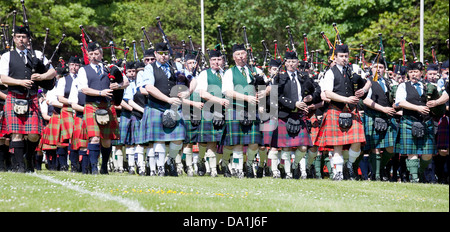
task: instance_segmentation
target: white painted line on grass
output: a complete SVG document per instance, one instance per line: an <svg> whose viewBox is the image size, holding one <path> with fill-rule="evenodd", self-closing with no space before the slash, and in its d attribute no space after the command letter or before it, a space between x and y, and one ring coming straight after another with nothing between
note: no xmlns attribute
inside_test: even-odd
<svg viewBox="0 0 450 232"><path fill-rule="evenodd" d="M127 199L118 196L114 196L107 194L97 192L93 192L85 189L77 185L74 185L68 182L58 180L50 176L42 175L43 174L32 173L34 174L29 174L51 182L57 184L59 184L75 191L97 197L103 200L108 200L115 201L127 207L130 211L137 212L147 212L148 210L141 206L138 201Z"/></svg>

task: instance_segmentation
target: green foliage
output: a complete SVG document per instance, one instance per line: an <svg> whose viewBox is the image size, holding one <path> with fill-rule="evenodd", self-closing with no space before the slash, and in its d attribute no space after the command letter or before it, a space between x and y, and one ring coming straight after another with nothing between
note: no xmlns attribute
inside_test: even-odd
<svg viewBox="0 0 450 232"><path fill-rule="evenodd" d="M326 0L297 1L293 0L275 1L255 0L251 1L233 0L204 0L205 14L205 46L211 50L219 43L217 26L221 24L223 39L229 54L234 43L243 43L242 27L246 25L250 43L256 57L261 59L263 55L261 40L266 40L272 55L274 51L273 41L277 40L281 53L289 42L286 26L290 25L299 55L303 59L303 34L307 34L309 50L321 49L325 55L328 50L326 43L319 33L323 31L333 43L336 33L331 23L336 23L343 42L349 44L351 48L357 49L362 42L369 51L376 51L380 48L378 34L382 33L386 56L392 62L397 61L401 55L399 38L403 35L407 41L413 43L417 54L419 54L419 0L412 1L372 0L324 1ZM79 25L83 25L89 35L106 47L111 39L118 47L123 48L122 39L126 39L127 45L132 49L132 40L136 41L138 56L142 55L139 42L143 37L141 27L145 27L153 44L162 41L162 37L156 26L156 17L160 15L164 30L175 49L181 48L181 40L189 41L188 36L191 36L196 50L201 46L201 23L200 0L129 0L125 1L91 0L25 0L29 20L34 36L35 48L42 47L46 27L50 29L49 44L45 52L50 57L63 32L67 36L61 45L60 56L67 57L74 54L81 54L79 46L81 33ZM449 51L445 41L448 37L449 15L448 0L432 0L425 3L425 32L424 36L425 60L431 61L431 46L435 46L439 61L447 60ZM0 22L12 25L12 10L18 10L17 22L22 23L22 8L19 0L0 2ZM411 51L407 48L408 59L412 60ZM105 58L108 59L109 53L105 52ZM371 54L366 54L369 59Z"/></svg>

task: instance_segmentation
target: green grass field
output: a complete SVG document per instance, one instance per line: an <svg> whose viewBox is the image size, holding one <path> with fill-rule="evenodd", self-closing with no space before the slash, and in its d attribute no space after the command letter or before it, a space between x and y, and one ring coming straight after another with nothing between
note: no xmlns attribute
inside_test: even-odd
<svg viewBox="0 0 450 232"><path fill-rule="evenodd" d="M0 173L0 212L128 212L132 211L191 212L429 212L449 212L449 185L441 185L379 182L346 181L336 182L328 180L297 180L275 179L268 177L260 179L242 179L218 177L212 178L207 176L201 177L144 177L113 173L109 175L85 175L66 172L52 172L45 170L33 174L5 173Z"/></svg>

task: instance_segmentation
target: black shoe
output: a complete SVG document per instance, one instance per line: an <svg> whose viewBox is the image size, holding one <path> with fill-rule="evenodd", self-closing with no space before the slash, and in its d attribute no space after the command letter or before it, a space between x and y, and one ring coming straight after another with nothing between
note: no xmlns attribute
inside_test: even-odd
<svg viewBox="0 0 450 232"><path fill-rule="evenodd" d="M178 174L174 158L169 157L168 162L167 160L168 164L169 173L172 177L173 176L177 177L178 175Z"/></svg>

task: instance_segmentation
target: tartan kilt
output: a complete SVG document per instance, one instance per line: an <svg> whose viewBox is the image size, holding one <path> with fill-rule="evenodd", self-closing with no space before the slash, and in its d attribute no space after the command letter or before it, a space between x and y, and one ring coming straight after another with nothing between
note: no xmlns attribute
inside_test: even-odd
<svg viewBox="0 0 450 232"><path fill-rule="evenodd" d="M7 95L5 107L6 127L7 134L42 134L43 124L43 119L40 111L37 94L27 99L33 99L29 103L29 107L28 112L24 115L16 115L13 109L14 105L15 99L26 99L26 95L17 94L13 92L9 91Z"/></svg>
<svg viewBox="0 0 450 232"><path fill-rule="evenodd" d="M60 120L60 142L67 142L71 139L73 131L74 124L74 120L73 111L71 107L65 106L61 109Z"/></svg>
<svg viewBox="0 0 450 232"><path fill-rule="evenodd" d="M3 137L4 137L8 134L7 131L7 127L5 114L4 109L4 105L0 105L0 110L1 108L0 113L0 138Z"/></svg>
<svg viewBox="0 0 450 232"><path fill-rule="evenodd" d="M278 125L278 119L276 118L270 118L270 120L260 124L260 129L262 133L263 139L263 143L265 146L276 147L277 147L277 143L276 138L274 140L274 134L277 129Z"/></svg>
<svg viewBox="0 0 450 232"><path fill-rule="evenodd" d="M387 119L389 122L387 131L383 132L377 132L374 127L375 117L379 117L383 115L373 111L374 110L367 109L364 114L363 121L366 143L363 150L377 149L383 148L394 147L397 142L398 127L397 123L393 117Z"/></svg>
<svg viewBox="0 0 450 232"><path fill-rule="evenodd" d="M78 150L81 148L87 148L88 142L86 139L82 139L81 137L82 131L83 118L75 116L74 117L74 124L72 136L71 141L71 148L74 150Z"/></svg>
<svg viewBox="0 0 450 232"><path fill-rule="evenodd" d="M227 109L225 119L226 117L224 128L224 135L223 146L245 145L252 144L257 144L262 145L263 141L262 134L259 128L260 127L259 118L257 114L257 120L254 121L252 125L248 126L242 126L237 117L237 111L234 109Z"/></svg>
<svg viewBox="0 0 450 232"><path fill-rule="evenodd" d="M85 104L84 108L83 117L82 131L81 138L87 140L92 137L99 137L102 139L107 139L116 140L120 139L119 125L115 108L113 103L109 107L107 102L98 103L90 102ZM98 109L105 109L108 111L110 118L110 123L104 126L98 125L95 119L95 111Z"/></svg>
<svg viewBox="0 0 450 232"><path fill-rule="evenodd" d="M163 111L150 106L145 108L142 120L141 119L140 136L143 132L144 138L138 138L137 142L141 143L141 144L149 142L178 141L184 141L186 132L185 127L185 123L181 116L177 124L174 128L167 128L163 127L162 121L162 117ZM179 114L182 111L178 111Z"/></svg>
<svg viewBox="0 0 450 232"><path fill-rule="evenodd" d="M59 145L60 137L60 128L61 130L60 123L60 114L53 112L53 113L49 121L49 122L44 129L43 132L41 140L43 141L43 144L52 145Z"/></svg>
<svg viewBox="0 0 450 232"><path fill-rule="evenodd" d="M120 115L119 125L120 139L118 140L116 145L131 145L131 140L132 136L131 129L131 112L129 111L122 110L121 117Z"/></svg>
<svg viewBox="0 0 450 232"><path fill-rule="evenodd" d="M437 152L436 147L435 140L434 125L433 120L429 120L425 122L426 126L426 132L423 138L417 138L413 137L412 132L412 125L414 121L411 117L403 116L400 121L399 130L400 137L399 140L399 146L395 146L395 152L402 154L434 154Z"/></svg>
<svg viewBox="0 0 450 232"><path fill-rule="evenodd" d="M320 128L314 145L320 147L328 147L328 148L336 146L353 144L354 143L363 143L360 145L364 146L365 141L364 128L360 117L358 112L357 112L356 108L352 111L346 106L342 111L332 104L330 106L324 114ZM339 113L351 113L353 116L353 123L351 128L344 130L339 127Z"/></svg>
<svg viewBox="0 0 450 232"><path fill-rule="evenodd" d="M186 144L193 144L197 143L198 137L198 130L200 127L200 125L196 126L192 125L192 123L190 119L190 115L186 115L182 114L185 125L186 135L183 143Z"/></svg>
<svg viewBox="0 0 450 232"><path fill-rule="evenodd" d="M205 117L209 119L211 115L208 115L208 117L204 116L207 114L211 114L210 112L202 111L203 116L200 124L197 131L198 132L197 141L198 142L200 143L217 142L219 145L222 140L223 134L223 129L225 125L220 128L214 127L213 122L212 120L206 120Z"/></svg>
<svg viewBox="0 0 450 232"><path fill-rule="evenodd" d="M278 126L276 130L273 134L273 138L276 143L276 147L280 148L284 148L304 146L311 146L313 145L310 134L309 134L305 120L308 118L299 114L290 114L290 118L291 117L296 120L300 120L301 124L301 128L299 134L292 134L288 133L286 126L286 121L287 123L288 118L278 118Z"/></svg>
<svg viewBox="0 0 450 232"><path fill-rule="evenodd" d="M142 136L138 133L142 132L140 130L141 123L141 119L137 118L135 115L131 115L131 142L130 140L131 145L142 144L137 142L141 141L139 140L139 136Z"/></svg>
<svg viewBox="0 0 450 232"><path fill-rule="evenodd" d="M436 148L439 149L448 149L449 147L449 117L444 115L440 120L438 126L436 138Z"/></svg>
<svg viewBox="0 0 450 232"><path fill-rule="evenodd" d="M311 115L313 116L307 118L307 120L311 122L312 126L311 125L310 133L311 139L313 142L316 141L320 126L320 122L315 114Z"/></svg>

